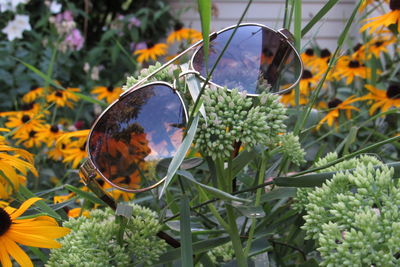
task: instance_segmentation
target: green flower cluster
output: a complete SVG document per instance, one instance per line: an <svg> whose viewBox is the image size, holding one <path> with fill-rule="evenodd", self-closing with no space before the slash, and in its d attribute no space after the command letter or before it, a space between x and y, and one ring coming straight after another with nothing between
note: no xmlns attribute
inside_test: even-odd
<svg viewBox="0 0 400 267"><path fill-rule="evenodd" d="M295 135L291 132L283 135L279 135L279 145L281 148L283 154L288 157L290 161L297 165L301 165L300 164L305 162L305 153L304 149L301 148L301 145L299 141L299 137Z"/></svg>
<svg viewBox="0 0 400 267"><path fill-rule="evenodd" d="M234 257L234 252L232 244L232 242L229 242L217 247L210 250L207 254L214 263L225 263L231 261Z"/></svg>
<svg viewBox="0 0 400 267"><path fill-rule="evenodd" d="M312 238L318 241L319 246L318 250L322 257L321 266L399 266L400 262L398 258L400 235L400 213L398 208L400 204L400 189L397 181L394 177L394 170L388 167L371 156L363 156L361 160L357 159L341 164L347 168L352 167L353 171L341 171L334 175L332 179L328 181L320 187L308 193L308 202L305 206L306 215L304 216L305 222L303 228L306 232L306 238ZM356 161L360 164L354 167ZM331 170L338 167L334 166Z"/></svg>
<svg viewBox="0 0 400 267"><path fill-rule="evenodd" d="M202 97L203 102L207 116L207 121L201 118L195 139L195 145L205 156L210 156L214 159L218 158L223 159L229 158L233 150L235 142L242 142L245 148L249 149L253 147L257 144L271 144L276 142L278 133L283 133L286 129L284 122L286 118L286 108L278 102L278 96L265 93L261 94L253 103L253 99L246 97L246 93L240 92L235 89L230 92L225 88L207 88Z"/></svg>
<svg viewBox="0 0 400 267"><path fill-rule="evenodd" d="M357 166L362 165L367 166L369 163L375 166L382 165L382 162L377 159L376 157L368 155L360 155L362 156L352 158L338 163L326 168L317 171L317 173L330 172L334 172L346 170L355 169ZM309 203L309 199L308 194L315 189L309 188L298 188L296 193L295 202L292 206L295 209L300 212L304 210L306 205ZM338 156L336 152L330 152L325 157L320 159L314 163L314 167L317 168L322 167L338 159Z"/></svg>
<svg viewBox="0 0 400 267"><path fill-rule="evenodd" d="M119 225L115 221L115 217L114 212L110 209L92 211L89 218L83 217L72 219L64 223L64 226L72 229L71 233L60 240L61 248L52 250L49 260L46 265L47 267L82 266L90 267L101 266L132 266L138 264L142 264L149 267L166 249L167 244L156 236L161 227L154 212L138 205L133 205L133 216L129 221L125 229L124 240L123 247L117 243L116 237L119 230Z"/></svg>
<svg viewBox="0 0 400 267"><path fill-rule="evenodd" d="M137 83L137 82L146 77L157 69L161 67L163 65L159 62L157 62L153 65L151 65L147 68L142 68L139 74L140 75L131 76L127 77L127 78L126 86L125 84L122 88L124 91L128 89ZM155 81L162 81L167 82L172 84L175 78L174 73L177 69L177 67L173 65L171 65L158 72L151 77L145 82L147 83Z"/></svg>

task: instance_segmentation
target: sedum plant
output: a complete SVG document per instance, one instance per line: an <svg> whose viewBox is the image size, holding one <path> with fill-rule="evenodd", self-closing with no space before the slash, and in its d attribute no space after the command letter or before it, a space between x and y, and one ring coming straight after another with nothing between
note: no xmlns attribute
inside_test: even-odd
<svg viewBox="0 0 400 267"><path fill-rule="evenodd" d="M125 229L122 247L117 241L117 236L120 228L119 224L115 222L115 217L114 212L110 209L92 211L89 218L83 216L75 219L71 219L63 225L71 229L71 233L60 240L61 248L52 250L49 260L46 265L47 267L58 266L126 266L140 264L147 266L151 265L153 261L157 261L159 256L166 250L167 244L156 236L157 232L161 229L161 226L156 218L156 213L147 208L137 205L133 205L133 217L129 220Z"/></svg>
<svg viewBox="0 0 400 267"><path fill-rule="evenodd" d="M318 250L322 257L321 266L398 266L400 262L398 258L400 234L400 215L398 209L400 202L400 189L397 181L394 176L394 169L387 166L372 156L363 156L330 167L331 171L340 171L320 187L308 192L302 192L296 197L302 199L306 194L307 200L302 202L306 213L304 217L305 222L303 228L306 232L306 239L315 239L318 244ZM324 159L320 160L319 164L326 163L336 158L335 154L330 154ZM352 171L343 169L353 169Z"/></svg>

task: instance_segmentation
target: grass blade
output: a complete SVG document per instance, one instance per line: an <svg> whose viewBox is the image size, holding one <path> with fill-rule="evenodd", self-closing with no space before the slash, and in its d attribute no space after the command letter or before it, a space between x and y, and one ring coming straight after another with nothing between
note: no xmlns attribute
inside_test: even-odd
<svg viewBox="0 0 400 267"><path fill-rule="evenodd" d="M192 237L190 221L190 211L189 200L187 196L183 195L181 200L181 204L180 213L181 213L180 220L180 226L181 248L181 256L182 266L193 266L193 258Z"/></svg>
<svg viewBox="0 0 400 267"><path fill-rule="evenodd" d="M65 184L65 188L83 198L95 204L97 204L107 206L107 204L105 203L100 199L95 196L91 193L83 191L71 185L67 184L66 186Z"/></svg>
<svg viewBox="0 0 400 267"><path fill-rule="evenodd" d="M172 180L176 172L180 166L184 159L188 150L189 150L194 138L197 128L199 120L199 116L197 115L192 122L188 131L182 143L179 147L169 166L167 173L167 176L162 188L159 193L159 197L160 199L165 191L165 190Z"/></svg>
<svg viewBox="0 0 400 267"><path fill-rule="evenodd" d="M303 36L308 33L316 23L320 21L332 8L332 7L336 5L339 0L329 0L310 21L302 30L301 33L301 37L305 37Z"/></svg>
<svg viewBox="0 0 400 267"><path fill-rule="evenodd" d="M206 73L208 73L208 69L207 68L208 64L209 44L209 39L211 19L211 9L212 3L211 5L211 0L198 0L198 6L200 17L201 22L202 34L204 42L203 41L204 60L206 68Z"/></svg>

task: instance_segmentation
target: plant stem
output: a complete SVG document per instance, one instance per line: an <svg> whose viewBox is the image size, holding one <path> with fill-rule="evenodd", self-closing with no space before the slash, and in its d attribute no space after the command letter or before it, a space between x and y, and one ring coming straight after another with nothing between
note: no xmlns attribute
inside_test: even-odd
<svg viewBox="0 0 400 267"><path fill-rule="evenodd" d="M244 253L240 237L238 232L238 228L236 222L236 220L232 206L229 205L231 204L225 204L227 215L228 223L230 227L229 231L228 231L231 238L232 243L236 258L238 266L242 267L246 267L248 266L247 261L247 259Z"/></svg>

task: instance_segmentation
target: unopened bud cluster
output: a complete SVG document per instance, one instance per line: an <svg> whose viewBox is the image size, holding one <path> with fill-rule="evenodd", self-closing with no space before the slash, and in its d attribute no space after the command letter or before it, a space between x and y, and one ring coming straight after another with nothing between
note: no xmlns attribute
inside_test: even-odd
<svg viewBox="0 0 400 267"><path fill-rule="evenodd" d="M50 258L46 265L48 267L55 266L59 267L70 266L135 266L141 264L145 266L150 266L166 249L167 244L156 236L157 232L161 230L161 226L156 218L156 214L148 209L137 205L133 205L133 217L128 221L123 238L123 247L117 241L117 234L121 226L115 222L115 215L111 209L92 211L89 218L83 216L76 219L71 219L63 225L71 229L71 233L60 240L62 247L51 251Z"/></svg>
<svg viewBox="0 0 400 267"><path fill-rule="evenodd" d="M133 86L139 81L146 77L157 69L161 67L163 65L159 62L157 62L153 65L151 65L147 68L143 68L138 75L132 76L127 77L127 79L126 85L124 85L121 89L126 90ZM156 81L163 81L172 84L174 80L174 71L178 68L173 65L171 65L161 70L156 73L151 77L144 82L148 83Z"/></svg>
<svg viewBox="0 0 400 267"><path fill-rule="evenodd" d="M279 135L279 141L280 141L278 145L280 146L283 154L287 157L288 157L291 162L297 165L300 165L305 162L305 153L304 149L301 148L301 143L300 145L299 137L295 135L292 133L286 133L288 134Z"/></svg>
<svg viewBox="0 0 400 267"><path fill-rule="evenodd" d="M257 98L258 104L253 105L253 99L246 96L246 92L240 92L235 89L229 92L226 88L207 88L202 97L203 102L208 120L201 118L195 139L195 145L204 155L212 157L214 159L218 158L223 159L229 158L234 148L235 142L241 142L244 147L249 149L253 147L257 144L269 144L276 141L276 136L280 133L285 132L286 126L283 121L286 119L286 110L284 106L279 103L275 95L263 93Z"/></svg>
<svg viewBox="0 0 400 267"><path fill-rule="evenodd" d="M352 170L341 171L334 175L332 179L327 181L320 187L308 193L308 202L305 206L306 215L304 217L305 223L302 228L306 231L306 238L312 238L317 241L322 259L321 266L399 266L400 262L398 258L400 235L400 213L398 208L400 204L400 189L393 170L372 156L364 156L363 161L359 159L355 161L342 163L343 166L353 166ZM354 167L355 162L359 163Z"/></svg>

